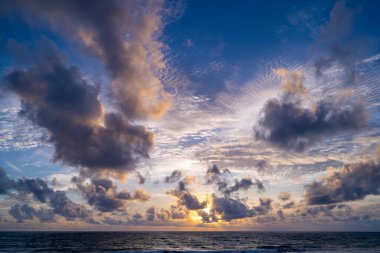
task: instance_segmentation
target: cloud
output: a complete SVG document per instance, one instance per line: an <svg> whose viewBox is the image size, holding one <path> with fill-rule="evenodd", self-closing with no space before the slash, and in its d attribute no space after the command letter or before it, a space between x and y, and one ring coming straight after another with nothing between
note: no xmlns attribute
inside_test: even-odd
<svg viewBox="0 0 380 253"><path fill-rule="evenodd" d="M281 87L284 92L293 95L303 95L307 94L307 91L303 84L303 80L304 78L303 73L299 71L289 71L285 69L281 68L279 68L274 70L275 73L282 78L282 87Z"/></svg>
<svg viewBox="0 0 380 253"><path fill-rule="evenodd" d="M291 194L288 192L281 192L278 194L278 198L283 201L287 201L288 200L291 198Z"/></svg>
<svg viewBox="0 0 380 253"><path fill-rule="evenodd" d="M122 225L124 222L121 220L115 219L110 217L106 217L102 220L103 222L104 223L110 225Z"/></svg>
<svg viewBox="0 0 380 253"><path fill-rule="evenodd" d="M84 167L94 170L106 169L118 172L123 172L133 169L140 158L148 158L148 153L153 144L153 135L142 126L131 125L120 113L105 113L102 105L98 98L99 94L98 88L85 81L77 68L66 66L53 50L42 57L40 65L27 69L14 69L4 77L5 88L18 95L22 103L20 114L32 120L35 124L48 130L50 135L50 141L55 147L55 160L62 161L70 166Z"/></svg>
<svg viewBox="0 0 380 253"><path fill-rule="evenodd" d="M146 177L144 176L139 172L137 172L137 176L139 181L138 180L138 184L144 184L146 180Z"/></svg>
<svg viewBox="0 0 380 253"><path fill-rule="evenodd" d="M265 105L262 111L262 115L254 129L255 138L269 143L282 149L293 150L300 152L312 145L325 136L329 136L334 134L361 129L367 124L367 114L364 106L360 103L347 103L345 104L335 103L323 100L319 101L315 106L315 108L311 109L304 107L298 102L289 101L288 102L277 99L271 99Z"/></svg>
<svg viewBox="0 0 380 253"><path fill-rule="evenodd" d="M153 117L162 115L170 105L170 101L161 81L158 77L159 72L166 66L162 50L164 46L158 39L164 26L161 20L163 5L162 1L106 1L68 1L60 0L58 1L7 1L2 4L23 10L29 24L39 23L37 21L50 22L49 28L71 40L75 39L101 59L112 79L112 85L113 95L119 107L129 119Z"/></svg>
<svg viewBox="0 0 380 253"><path fill-rule="evenodd" d="M2 168L0 168L0 182L5 182L7 186L6 192L3 190L0 194L11 194L11 191L16 191L19 196L25 196L31 194L35 200L46 204L53 209L49 210L42 209L36 210L33 207L16 205L10 213L17 219L18 216L20 220L27 219L32 215L38 217L43 222L50 222L54 221L54 214L60 215L67 220L83 219L85 221L90 218L91 214L89 210L82 205L75 203L68 198L65 191L54 191L45 180L38 178L33 179L23 178L15 180L9 179Z"/></svg>
<svg viewBox="0 0 380 253"><path fill-rule="evenodd" d="M17 191L22 194L27 194L31 193L32 194L34 198L43 203L46 203L49 198L54 192L54 190L50 188L45 180L38 178L33 179L21 178L14 182L13 187Z"/></svg>
<svg viewBox="0 0 380 253"><path fill-rule="evenodd" d="M13 181L8 177L5 171L1 166L0 168L0 194L6 194L11 188L12 190L13 185Z"/></svg>
<svg viewBox="0 0 380 253"><path fill-rule="evenodd" d="M102 212L111 212L125 209L125 201L130 200L137 200L145 202L145 201L149 200L149 196L144 191L140 190L136 190L134 194L130 193L127 189L119 192L118 193L116 185L114 185L113 181L109 179L96 176L92 176L89 183L85 182L86 177L75 177L71 180L77 187L79 189L89 205L94 206L98 210Z"/></svg>
<svg viewBox="0 0 380 253"><path fill-rule="evenodd" d="M330 17L327 23L321 28L319 37L315 43L315 46L326 50L326 53L319 53L320 57L317 57L315 64L317 76L321 76L325 70L337 65L343 69L344 75L344 81L345 85L353 85L359 79L359 72L356 66L357 63L363 55L364 47L362 41L359 42L357 38L353 39L353 21L354 17L358 12L358 10L347 7L345 1L337 1L330 13Z"/></svg>
<svg viewBox="0 0 380 253"><path fill-rule="evenodd" d="M165 177L165 183L173 183L179 181L182 176L182 172L178 170L174 170L171 174L170 176Z"/></svg>
<svg viewBox="0 0 380 253"><path fill-rule="evenodd" d="M228 221L235 219L245 218L253 216L252 215L252 213L248 206L239 200L234 199L227 197L216 198L218 197L214 198L213 199L213 207L215 210L215 212L220 214L222 219Z"/></svg>
<svg viewBox="0 0 380 253"><path fill-rule="evenodd" d="M87 201L89 205L94 206L98 210L102 212L111 212L117 210L119 210L124 207L123 203L122 198L118 198L114 195L116 195L116 186L114 186L112 180L105 178L100 178L96 177L92 178L90 184L84 184L82 179L78 178L79 177L74 177L72 181L76 184L77 188L80 190ZM120 196L121 197L125 197L125 194Z"/></svg>
<svg viewBox="0 0 380 253"><path fill-rule="evenodd" d="M201 202L197 197L190 192L187 186L192 181L187 177L183 180L178 182L178 185L176 189L168 191L168 195L169 194L177 198L177 206L180 207L186 207L187 210L197 210L202 209L206 207L207 203L206 201Z"/></svg>
<svg viewBox="0 0 380 253"><path fill-rule="evenodd" d="M278 210L277 213L277 214L280 218L280 219L284 220L285 219L285 215L283 211L282 210Z"/></svg>
<svg viewBox="0 0 380 253"><path fill-rule="evenodd" d="M13 206L12 206L9 212L10 215L15 218L18 223L22 223L26 220L32 220L36 217L38 218L40 222L56 222L55 218L55 214L52 210L48 209L44 209L42 208L38 210L32 207L27 204L23 204L21 205L17 204Z"/></svg>
<svg viewBox="0 0 380 253"><path fill-rule="evenodd" d="M282 208L285 209L293 208L295 205L294 201L290 201L282 205Z"/></svg>
<svg viewBox="0 0 380 253"><path fill-rule="evenodd" d="M223 192L223 194L228 195L229 195L234 192L236 192L242 190L246 190L250 188L255 185L259 191L264 191L264 189L265 189L263 184L260 180L256 179L255 181L251 181L253 180L249 178L243 178L239 180L235 180L235 182L233 185L229 186L226 185L228 184L224 181L220 181L218 182L219 190Z"/></svg>
<svg viewBox="0 0 380 253"><path fill-rule="evenodd" d="M154 207L150 207L150 208L146 210L146 220L149 221L154 221L156 214L155 208Z"/></svg>
<svg viewBox="0 0 380 253"><path fill-rule="evenodd" d="M202 202L198 200L198 198L194 195L191 194L187 192L182 194L181 194L179 198L180 204L181 204L187 208L189 210L197 210L202 209L206 207L207 203L206 201Z"/></svg>
<svg viewBox="0 0 380 253"><path fill-rule="evenodd" d="M205 179L206 177L206 184L210 184L213 183L217 186L219 191L223 193L225 195L229 195L235 192L242 190L247 190L253 186L256 186L259 191L264 191L265 189L263 184L260 180L256 179L254 180L249 178L235 179L235 180L234 184L230 185L228 180L224 178L222 178L222 176L230 173L229 169L224 169L222 172L214 163L214 165L210 167L207 169Z"/></svg>
<svg viewBox="0 0 380 253"><path fill-rule="evenodd" d="M207 169L206 174L206 183L209 184L214 183L220 180L220 176L221 176L224 174L230 173L231 172L227 169L225 169L222 171L220 170L217 165L213 164L212 166Z"/></svg>
<svg viewBox="0 0 380 253"><path fill-rule="evenodd" d="M305 196L304 196L306 203L310 205L327 204L343 202L363 199L369 195L376 195L380 194L380 167L379 162L371 161L345 165L342 169L330 169L327 176L326 176L319 181L315 181L305 187Z"/></svg>
<svg viewBox="0 0 380 253"><path fill-rule="evenodd" d="M159 220L164 221L168 221L171 217L171 212L167 210L163 209L161 209L160 212L157 212L156 215Z"/></svg>
<svg viewBox="0 0 380 253"><path fill-rule="evenodd" d="M202 213L201 216L203 218L203 222L207 223L207 221L215 221L215 217L219 217L225 221L230 221L235 219L239 219L257 216L260 215L264 215L268 213L272 208L271 204L273 200L260 198L260 204L251 208L246 204L239 199L235 199L226 196L222 197L217 197L214 195L212 199L212 209L209 215Z"/></svg>
<svg viewBox="0 0 380 253"><path fill-rule="evenodd" d="M35 214L35 209L26 204L22 204L24 205L18 205L12 206L9 212L17 221L19 223L25 222L23 221L25 220L31 220L34 218Z"/></svg>

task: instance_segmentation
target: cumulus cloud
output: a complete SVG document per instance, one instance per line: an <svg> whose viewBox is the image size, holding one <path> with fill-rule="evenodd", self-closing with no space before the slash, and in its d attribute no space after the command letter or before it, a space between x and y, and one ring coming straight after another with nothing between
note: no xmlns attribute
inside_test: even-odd
<svg viewBox="0 0 380 253"><path fill-rule="evenodd" d="M285 209L293 208L295 205L294 201L290 201L282 205L282 208Z"/></svg>
<svg viewBox="0 0 380 253"><path fill-rule="evenodd" d="M22 223L26 220L33 220L35 217L39 219L40 222L55 222L55 213L50 209L44 209L42 208L37 210L31 206L27 204L17 204L13 206L12 206L9 212L10 215L15 218L18 223Z"/></svg>
<svg viewBox="0 0 380 253"><path fill-rule="evenodd" d="M106 217L102 220L103 222L104 223L110 225L122 225L124 222L121 220L115 219L111 217Z"/></svg>
<svg viewBox="0 0 380 253"><path fill-rule="evenodd" d="M171 174L170 176L165 177L165 183L173 183L179 181L182 176L182 172L178 170L174 170Z"/></svg>
<svg viewBox="0 0 380 253"><path fill-rule="evenodd" d="M42 203L46 203L51 209L42 209L36 210L28 205L24 206L16 205L11 210L10 214L20 221L27 219L29 219L30 216L39 218L40 221L45 222L50 222L54 221L54 214L60 215L67 220L81 219L86 221L87 219L91 218L91 212L84 206L74 202L66 196L66 192L52 189L45 180L38 178L33 179L23 178L15 180L9 179L2 168L0 168L0 180L7 179L8 186L7 191L4 191L0 194L11 194L11 192L16 191L19 196L26 196L30 194L32 195L34 199Z"/></svg>
<svg viewBox="0 0 380 253"><path fill-rule="evenodd" d="M328 175L323 178L319 181L315 181L305 187L305 200L309 205L326 204L336 203L357 200L363 199L369 195L376 195L380 194L380 164L376 161L369 161L365 162L346 165L340 169L335 169L331 168L328 172Z"/></svg>
<svg viewBox="0 0 380 253"><path fill-rule="evenodd" d="M142 126L131 125L120 113L105 113L101 103L98 98L99 94L98 88L85 81L77 68L66 66L57 54L53 50L40 60L43 62L38 65L27 69L14 69L3 78L6 89L18 95L22 103L20 114L27 117L36 124L48 130L50 135L50 141L55 147L55 160L62 161L69 165L88 168L92 170L107 169L119 172L123 172L133 169L140 158L146 158L153 143L153 135Z"/></svg>
<svg viewBox="0 0 380 253"><path fill-rule="evenodd" d="M219 191L223 192L223 194L227 195L231 195L229 194L242 190L247 190L253 186L256 186L259 191L264 191L264 189L265 189L263 184L260 180L256 179L254 182L252 179L248 178L243 178L239 180L235 180L234 184L230 186L227 185L225 181L220 181L217 183L219 187Z"/></svg>
<svg viewBox="0 0 380 253"><path fill-rule="evenodd" d="M125 209L125 201L132 200L147 201L150 197L144 191L140 190L136 190L135 193L130 193L127 189L119 192L111 179L96 176L92 176L87 184L85 181L86 177L75 177L71 180L77 187L79 189L89 205L94 206L98 210L102 212L111 212Z"/></svg>
<svg viewBox="0 0 380 253"><path fill-rule="evenodd" d="M150 208L146 210L146 220L149 221L154 221L156 216L156 212L154 207L150 207Z"/></svg>
<svg viewBox="0 0 380 253"><path fill-rule="evenodd" d="M363 103L354 100L342 99L338 96L328 98L312 100L308 91L303 84L304 78L303 73L297 70L291 71L281 68L273 71L282 78L282 94L280 99L271 99L266 102L261 112L260 117L254 128L254 135L256 139L266 142L274 146L288 150L303 151L308 147L325 137L349 131L357 130L361 129L367 125L367 113ZM348 39L351 32L353 17L356 11L347 7L343 1L339 1L335 5L330 15L330 19L325 26L321 28L321 33L316 45L323 45L323 48L327 47L327 55L318 58L316 65L318 79L322 74L323 70L331 67L336 64L343 68L345 77L341 81L347 85L351 85L357 78L357 72L355 67L358 61L357 46L351 43L343 43Z"/></svg>
<svg viewBox="0 0 380 253"><path fill-rule="evenodd" d="M220 170L217 165L213 164L212 166L207 169L206 174L206 183L209 184L214 183L218 181L219 181L220 177L221 176L225 174L229 173L231 172L227 169L225 169L222 171Z"/></svg>
<svg viewBox="0 0 380 253"><path fill-rule="evenodd" d="M367 114L364 106L360 103L348 103L344 104L331 102L323 100L319 101L315 106L315 108L311 109L302 106L301 102L289 101L289 102L277 99L271 99L265 105L262 111L262 115L254 129L254 134L257 140L261 140L283 149L301 151L310 146L324 137L346 131L351 131L363 128L367 123Z"/></svg>
<svg viewBox="0 0 380 253"><path fill-rule="evenodd" d="M225 195L229 195L235 192L237 192L241 190L247 190L253 186L257 187L258 191L263 191L265 190L263 182L257 179L245 178L239 179L235 179L234 183L231 185L227 179L222 177L222 176L230 173L229 169L224 169L222 172L214 163L214 165L210 167L207 169L205 179L206 177L206 184L210 184L213 183L217 186L219 191L221 192Z"/></svg>
<svg viewBox="0 0 380 253"><path fill-rule="evenodd" d="M230 221L235 219L239 219L253 217L267 214L272 208L271 204L273 200L269 199L261 198L259 199L260 204L256 206L250 207L240 199L234 199L228 196L220 197L213 195L212 200L211 206L212 206L210 213L202 212L199 213L204 223L214 222L219 220Z"/></svg>
<svg viewBox="0 0 380 253"><path fill-rule="evenodd" d="M34 218L35 214L35 209L26 204L22 204L24 205L13 205L9 211L10 215L11 215L16 219L18 223L21 223L25 221L23 220L31 220Z"/></svg>
<svg viewBox="0 0 380 253"><path fill-rule="evenodd" d="M40 1L4 1L3 6L5 10L13 8L22 10L28 18L27 20L31 25L40 20L51 23L49 28L59 33L69 40L75 39L101 59L112 78L112 85L113 93L119 107L127 117L131 119L153 117L163 114L170 105L169 96L165 91L162 83L158 76L159 71L163 69L166 64L162 50L164 46L158 39L161 33L163 26L161 19L163 5L161 1L78 1L51 1L44 0Z"/></svg>
<svg viewBox="0 0 380 253"><path fill-rule="evenodd" d="M206 201L201 201L194 195L190 192L187 186L188 186L190 180L186 178L183 180L179 181L176 189L168 191L168 195L169 194L177 198L177 206L180 207L186 207L188 211L189 210L197 210L202 209L206 207L207 203Z"/></svg>
<svg viewBox="0 0 380 253"><path fill-rule="evenodd" d="M278 194L278 198L283 201L287 201L288 200L291 198L291 194L288 192L281 192Z"/></svg>
<svg viewBox="0 0 380 253"><path fill-rule="evenodd" d="M146 180L146 177L139 172L137 172L138 183L140 184L144 184Z"/></svg>
<svg viewBox="0 0 380 253"><path fill-rule="evenodd" d="M5 171L1 166L0 168L0 194L6 194L13 186L13 182L7 175Z"/></svg>
<svg viewBox="0 0 380 253"><path fill-rule="evenodd" d="M157 218L162 221L168 221L171 217L171 212L167 210L162 208L159 212L156 213Z"/></svg>

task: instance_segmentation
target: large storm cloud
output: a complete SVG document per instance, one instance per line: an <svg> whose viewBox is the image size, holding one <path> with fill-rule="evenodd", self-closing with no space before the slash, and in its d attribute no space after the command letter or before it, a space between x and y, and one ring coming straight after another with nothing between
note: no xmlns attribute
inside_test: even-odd
<svg viewBox="0 0 380 253"><path fill-rule="evenodd" d="M305 187L305 199L308 205L327 204L336 203L348 201L359 200L364 198L369 195L376 195L380 194L380 162L368 161L365 162L347 165L340 169L330 169L327 176L326 176L319 181L315 181Z"/></svg>

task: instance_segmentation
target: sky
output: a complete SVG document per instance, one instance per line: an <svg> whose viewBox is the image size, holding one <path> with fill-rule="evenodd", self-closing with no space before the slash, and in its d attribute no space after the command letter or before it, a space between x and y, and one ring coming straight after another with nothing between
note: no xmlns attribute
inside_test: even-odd
<svg viewBox="0 0 380 253"><path fill-rule="evenodd" d="M198 0L180 1L21 0L0 2L0 230L69 230L144 231L148 230L209 231L239 230L260 231L380 231L380 57L379 2L374 0L360 1L202 1Z"/></svg>

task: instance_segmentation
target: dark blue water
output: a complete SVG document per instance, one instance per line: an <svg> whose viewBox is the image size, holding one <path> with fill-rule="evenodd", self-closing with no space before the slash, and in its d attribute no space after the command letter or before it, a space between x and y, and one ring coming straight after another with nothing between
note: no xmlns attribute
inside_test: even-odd
<svg viewBox="0 0 380 253"><path fill-rule="evenodd" d="M202 251L217 252L332 252L380 252L380 233L283 233L261 232L0 232L0 252L123 252L198 252Z"/></svg>

